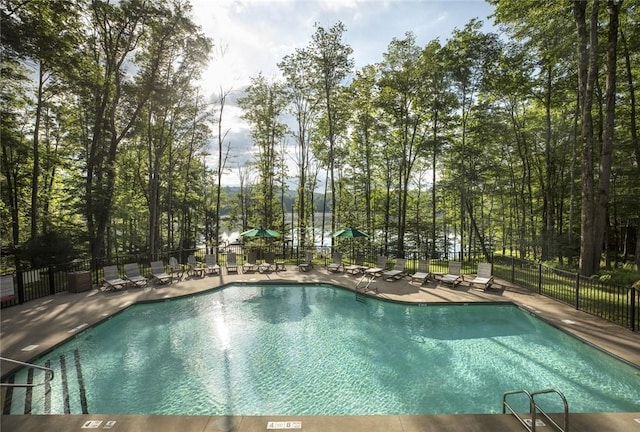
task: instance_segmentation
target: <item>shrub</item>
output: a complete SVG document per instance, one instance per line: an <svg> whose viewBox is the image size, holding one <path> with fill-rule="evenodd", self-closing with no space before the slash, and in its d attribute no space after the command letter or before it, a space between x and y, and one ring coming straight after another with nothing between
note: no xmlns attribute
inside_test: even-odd
<svg viewBox="0 0 640 432"><path fill-rule="evenodd" d="M69 262L76 258L78 252L71 238L64 234L55 231L51 231L29 240L22 245L20 254L21 260L31 263L32 268L41 268L53 265L57 265Z"/></svg>

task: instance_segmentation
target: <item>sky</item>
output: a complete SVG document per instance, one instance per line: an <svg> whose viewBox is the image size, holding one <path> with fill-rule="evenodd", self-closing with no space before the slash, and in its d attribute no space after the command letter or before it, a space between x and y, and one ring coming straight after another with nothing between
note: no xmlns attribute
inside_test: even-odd
<svg viewBox="0 0 640 432"><path fill-rule="evenodd" d="M494 8L482 0L191 0L194 20L214 43L213 57L202 77L200 85L213 101L221 90L230 93L227 98L222 121L224 131L229 130L225 140L231 145L229 166L232 170L224 176L223 184L238 185L236 168L251 158L251 143L248 125L241 118L241 111L235 104L252 77L262 73L265 77L277 79L280 75L277 66L284 56L308 45L315 30L314 22L327 29L340 21L346 26L342 41L352 47L355 70L380 61L393 38L403 39L408 31L415 33L417 45L422 46L436 39L445 44L455 29L462 29L474 17L486 23L482 31L492 31L490 16Z"/></svg>

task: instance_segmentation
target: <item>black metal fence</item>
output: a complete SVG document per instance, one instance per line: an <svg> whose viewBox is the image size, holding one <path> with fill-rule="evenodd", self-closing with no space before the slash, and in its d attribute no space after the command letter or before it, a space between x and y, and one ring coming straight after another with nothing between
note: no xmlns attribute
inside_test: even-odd
<svg viewBox="0 0 640 432"><path fill-rule="evenodd" d="M23 268L12 273L14 290L15 294L10 298L0 301L0 307L4 308L62 292L69 291L71 283L70 274L78 272L90 272L91 286L99 286L103 284L104 278L103 267L116 264L121 271L126 263L137 263L143 276L151 276L150 261L163 260L168 271L168 262L170 257L175 257L180 264L187 265L188 255L194 255L197 261L204 262L206 253L213 252L205 248L185 249L163 252L152 258L145 254L130 254L114 256L110 259L105 258L95 259L80 259L67 263L40 268ZM238 259L237 264L242 265L245 261L248 248L242 245L231 244L218 249L216 256L218 264L222 267L226 265L228 252L236 252ZM259 259L263 259L266 252L273 252L280 258L289 263L299 262L297 248L266 247L256 247L259 251ZM300 260L305 256L303 251Z"/></svg>
<svg viewBox="0 0 640 432"><path fill-rule="evenodd" d="M640 289L608 283L595 278L586 277L533 262L510 257L501 257L494 257L493 272L496 277L506 280L512 283L571 306L578 310L583 311L628 328L634 331L640 331Z"/></svg>
<svg viewBox="0 0 640 432"><path fill-rule="evenodd" d="M640 331L640 290L633 287L621 286L582 276L533 262L510 257L496 256L493 261L493 272L496 277L566 304L583 311L636 331ZM121 270L126 263L137 263L143 275L150 275L150 258L142 253L116 256L112 259L78 260L62 265L13 272L15 296L0 302L2 308L8 307L69 290L70 273L81 271L90 271L92 286L100 286L103 281L103 267L109 265L117 265ZM246 262L248 251L255 248L258 252L258 260L262 260L268 252L274 253L278 259L290 265L294 265L304 260L306 251L296 247L277 245L247 245L231 244L219 248L216 253L217 263L224 269L229 252L236 253L238 266ZM356 255L360 255L366 265L375 265L378 255L395 256L388 249L359 247L357 251L351 249L344 253L343 264L348 265L356 262ZM154 258L167 264L170 257L174 257L182 264L186 264L189 255L194 255L198 261L204 261L205 254L212 251L201 248L164 252ZM331 262L332 248L315 248L313 261L319 265L326 265ZM416 272L418 265L417 257L425 256L419 251L410 251L403 254L407 257L406 270L410 273ZM481 258L462 257L462 274L474 274ZM446 272L449 261L445 259L430 259L430 270L434 272ZM389 257L389 267L395 260Z"/></svg>

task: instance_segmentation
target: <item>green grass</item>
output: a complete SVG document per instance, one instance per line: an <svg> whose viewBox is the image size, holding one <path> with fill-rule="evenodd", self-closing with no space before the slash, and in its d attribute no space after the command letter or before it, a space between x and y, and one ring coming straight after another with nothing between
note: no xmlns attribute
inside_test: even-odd
<svg viewBox="0 0 640 432"><path fill-rule="evenodd" d="M576 274L531 263L516 261L516 266L513 270L513 280L511 265L503 264L494 265L494 271L498 276L524 287L589 313L626 327L630 327L633 318L630 314L630 284L621 285L603 281L599 278L578 278ZM637 328L640 323L635 323Z"/></svg>

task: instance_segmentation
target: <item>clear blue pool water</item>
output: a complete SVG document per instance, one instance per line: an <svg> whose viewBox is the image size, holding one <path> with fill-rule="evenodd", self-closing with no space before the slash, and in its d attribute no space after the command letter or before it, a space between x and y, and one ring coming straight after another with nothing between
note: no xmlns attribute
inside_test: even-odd
<svg viewBox="0 0 640 432"><path fill-rule="evenodd" d="M640 370L618 360L558 330L513 305L403 305L369 299L364 303L355 301L353 292L325 285L237 285L200 295L152 304L135 305L95 327L88 329L36 362L54 367L56 376L48 396L41 390L33 391L31 413L152 414L196 415L368 415L470 413L500 413L503 392L516 389L539 390L554 387L567 397L571 412L620 412L640 410ZM556 395L535 399L549 412L562 411L562 404ZM16 389L12 414L25 409ZM524 399L520 409L528 411Z"/></svg>

